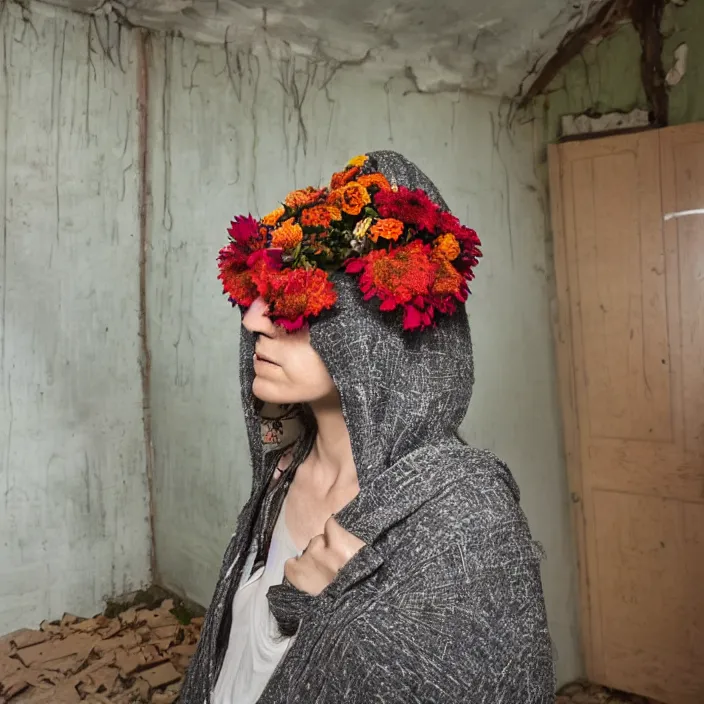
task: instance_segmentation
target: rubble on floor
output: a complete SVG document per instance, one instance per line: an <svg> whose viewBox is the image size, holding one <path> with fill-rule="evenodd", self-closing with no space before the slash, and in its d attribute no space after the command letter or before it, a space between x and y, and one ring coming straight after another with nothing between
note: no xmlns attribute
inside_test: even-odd
<svg viewBox="0 0 704 704"><path fill-rule="evenodd" d="M657 701L644 697L620 692L582 681L570 684L562 688L558 693L555 704L661 704Z"/></svg>
<svg viewBox="0 0 704 704"><path fill-rule="evenodd" d="M203 621L203 617L192 617L191 610L180 603L175 606L172 598L160 601L162 592L141 593L142 603L128 607L111 603L103 615L84 620L68 614L59 622L43 622L39 630L26 629L0 638L0 704L175 704L183 677L196 647ZM617 692L585 682L577 682L561 688L554 704L660 704L647 698Z"/></svg>
<svg viewBox="0 0 704 704"><path fill-rule="evenodd" d="M39 630L21 630L0 639L0 704L76 704L83 701L89 704L172 704L176 701L183 676L196 647L203 618L183 618L170 599L155 608L132 607L110 618L104 614L87 620L66 614L60 622L42 623Z"/></svg>

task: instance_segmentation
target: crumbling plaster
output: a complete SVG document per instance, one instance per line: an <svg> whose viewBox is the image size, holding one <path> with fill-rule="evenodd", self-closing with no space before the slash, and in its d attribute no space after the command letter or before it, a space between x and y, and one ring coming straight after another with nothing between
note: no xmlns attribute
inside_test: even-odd
<svg viewBox="0 0 704 704"><path fill-rule="evenodd" d="M566 33L583 22L602 4L602 0L359 0L269 0L265 6L256 0L89 0L48 0L52 3L94 15L97 20L113 14L132 25L176 32L202 43L231 43L239 49L266 47L276 57L290 53L332 63L366 63L382 78L404 71L420 91L461 90L513 96L521 90L522 81L550 56Z"/></svg>
<svg viewBox="0 0 704 704"><path fill-rule="evenodd" d="M554 142L560 137L560 120L563 115L593 114L598 115L614 112L627 113L637 108L647 109L648 105L641 80L640 67L641 46L636 31L630 23L625 23L618 31L609 37L586 46L580 55L566 65L549 87L545 95L539 97L536 102L545 117L545 142ZM661 28L663 36L663 63L666 72L675 64L677 48L684 45L688 47L686 70L680 81L669 89L669 105L668 124L675 125L704 119L704 44L700 41L704 31L704 2L690 0L684 4L671 2L666 7Z"/></svg>

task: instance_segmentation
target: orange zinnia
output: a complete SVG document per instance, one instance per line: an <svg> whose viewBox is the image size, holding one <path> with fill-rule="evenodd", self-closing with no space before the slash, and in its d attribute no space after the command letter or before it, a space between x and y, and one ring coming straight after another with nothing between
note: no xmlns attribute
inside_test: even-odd
<svg viewBox="0 0 704 704"><path fill-rule="evenodd" d="M294 191L289 194L284 201L286 205L291 208L299 208L313 203L321 198L324 194L324 189L316 189L312 187L307 187L307 188Z"/></svg>
<svg viewBox="0 0 704 704"><path fill-rule="evenodd" d="M434 252L449 261L453 261L461 254L460 246L455 236L450 233L446 233L436 239L434 245Z"/></svg>
<svg viewBox="0 0 704 704"><path fill-rule="evenodd" d="M330 187L332 191L340 188L350 182L360 173L360 167L352 167L340 172L335 173L332 177Z"/></svg>
<svg viewBox="0 0 704 704"><path fill-rule="evenodd" d="M329 204L339 208L344 212L351 215L359 215L364 207L372 201L367 190L357 182L351 182L331 193L328 199Z"/></svg>
<svg viewBox="0 0 704 704"><path fill-rule="evenodd" d="M450 295L457 294L461 289L463 278L455 268L449 261L443 259L438 262L439 264L431 290L433 294L440 295Z"/></svg>
<svg viewBox="0 0 704 704"><path fill-rule="evenodd" d="M391 190L391 186L385 176L380 173L374 173L370 174L362 175L356 179L358 183L366 188L369 188L374 186L382 190Z"/></svg>
<svg viewBox="0 0 704 704"><path fill-rule="evenodd" d="M284 214L285 213L285 209L282 205L273 211L262 218L261 222L263 225L272 226L276 225Z"/></svg>
<svg viewBox="0 0 704 704"><path fill-rule="evenodd" d="M300 220L303 226L312 227L329 227L332 222L340 220L342 216L340 209L334 206L328 205L320 205L305 210L301 213Z"/></svg>
<svg viewBox="0 0 704 704"><path fill-rule="evenodd" d="M404 223L394 218L386 218L378 221L370 228L370 239L376 243L379 238L393 241L397 241L404 231Z"/></svg>
<svg viewBox="0 0 704 704"><path fill-rule="evenodd" d="M294 249L303 240L303 232L299 224L294 224L294 219L290 218L272 233L272 247L287 250Z"/></svg>

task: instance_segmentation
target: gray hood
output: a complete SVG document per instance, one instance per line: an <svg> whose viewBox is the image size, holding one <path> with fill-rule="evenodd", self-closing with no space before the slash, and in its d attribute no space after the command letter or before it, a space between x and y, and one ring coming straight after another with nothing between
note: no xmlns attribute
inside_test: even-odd
<svg viewBox="0 0 704 704"><path fill-rule="evenodd" d="M364 301L354 276L339 272L332 277L339 297L335 307L310 325L311 343L324 362L341 396L344 416L350 434L360 485L420 446L454 437L468 409L474 380L471 337L466 313L463 307L453 316L438 316L438 327L412 333L402 331L401 313L379 312L377 301ZM445 211L448 207L433 184L415 165L394 152L370 152L364 171L381 173L392 183L412 189L421 188ZM242 328L240 371L243 404L253 459L257 463L264 453L260 435L260 406L252 397L254 336Z"/></svg>

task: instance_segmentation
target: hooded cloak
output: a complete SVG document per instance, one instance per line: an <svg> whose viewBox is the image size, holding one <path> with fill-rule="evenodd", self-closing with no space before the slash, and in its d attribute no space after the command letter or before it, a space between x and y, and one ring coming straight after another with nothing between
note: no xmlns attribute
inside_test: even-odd
<svg viewBox="0 0 704 704"><path fill-rule="evenodd" d="M469 405L474 377L470 331L466 311L439 317L437 326L418 333L403 332L400 318L365 301L353 277L340 272L333 277L339 302L310 326L311 344L324 362L340 394L361 492L335 516L341 526L367 543L318 597L305 594L286 581L268 592L269 606L283 634L297 637L259 699L260 704L326 704L379 702L385 704L546 704L554 701L554 670L540 575L540 550L534 545L519 500L519 490L506 465L490 452L467 446L456 433ZM314 422L304 414L301 434L291 465L273 491L267 487L283 451L265 452L260 429L260 406L252 397L254 336L242 328L240 364L242 397L253 467L253 491L239 518L180 698L182 704L209 704L227 648L232 600L252 544L264 555L280 506L296 470L310 450L315 436ZM448 208L435 187L416 166L394 152L371 152L363 170L382 173L394 185L423 189L443 210Z"/></svg>

